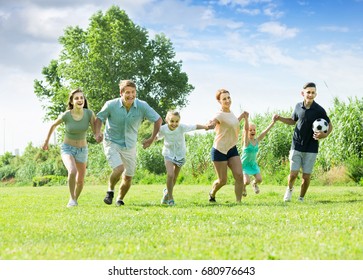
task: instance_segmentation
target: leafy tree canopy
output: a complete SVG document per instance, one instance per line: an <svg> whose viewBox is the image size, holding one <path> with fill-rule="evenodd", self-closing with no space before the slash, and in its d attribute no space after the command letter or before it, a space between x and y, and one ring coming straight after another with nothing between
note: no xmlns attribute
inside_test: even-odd
<svg viewBox="0 0 363 280"><path fill-rule="evenodd" d="M90 107L97 113L106 101L120 96L118 85L120 80L129 79L136 81L138 98L147 101L163 118L169 108L184 108L187 104L187 97L194 88L188 81L187 73L181 71L182 61L174 61L175 53L171 41L162 34L156 35L154 39L150 39L146 30L134 24L125 12L117 6L113 6L104 14L100 11L92 16L87 30L82 30L79 26L66 28L59 40L63 47L58 60L52 60L48 66L43 68L42 73L45 80L34 80L34 87L35 93L39 99L45 103L46 119L54 119L65 110L69 91L78 87L82 88L87 97Z"/></svg>

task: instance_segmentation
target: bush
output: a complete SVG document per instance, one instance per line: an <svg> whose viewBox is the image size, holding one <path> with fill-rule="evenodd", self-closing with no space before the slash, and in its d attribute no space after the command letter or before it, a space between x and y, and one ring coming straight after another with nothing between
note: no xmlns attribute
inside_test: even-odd
<svg viewBox="0 0 363 280"><path fill-rule="evenodd" d="M0 168L0 179L1 181L5 180L9 180L15 177L16 171L17 173L17 168L11 165L5 165L1 167Z"/></svg>
<svg viewBox="0 0 363 280"><path fill-rule="evenodd" d="M165 174L165 169L164 158L162 154L162 148L163 144L162 141L160 141L153 144L148 148L147 149L143 149L141 144L139 142L137 145L137 169L143 169L155 174Z"/></svg>
<svg viewBox="0 0 363 280"><path fill-rule="evenodd" d="M363 179L363 158L359 158L356 156L354 156L352 157L346 161L347 171L348 176L355 182L361 184L361 183Z"/></svg>
<svg viewBox="0 0 363 280"><path fill-rule="evenodd" d="M67 177L63 176L49 175L45 176L37 176L32 178L33 187L47 186L58 185L63 185L67 184Z"/></svg>

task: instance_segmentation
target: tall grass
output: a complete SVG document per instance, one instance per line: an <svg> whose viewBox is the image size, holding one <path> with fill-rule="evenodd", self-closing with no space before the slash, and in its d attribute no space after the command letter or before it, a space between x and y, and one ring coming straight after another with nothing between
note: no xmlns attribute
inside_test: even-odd
<svg viewBox="0 0 363 280"><path fill-rule="evenodd" d="M363 187L310 187L304 203L297 202L297 193L294 193L293 201L287 204L282 201L285 187L262 185L260 195L255 195L249 187L249 195L239 205L234 202L233 185L225 186L217 195L218 204L209 204L208 199L209 186L176 186L174 197L177 204L173 207L160 206L163 185L133 185L126 198L124 207L108 206L102 202L106 190L106 186L91 186L87 185L79 201L79 206L71 209L66 208L68 197L67 187L0 187L0 259L5 260L33 259L54 260L94 259L151 260L203 260L221 259L236 260L240 259L255 260L278 259L287 260L324 259L333 260L363 259Z"/></svg>

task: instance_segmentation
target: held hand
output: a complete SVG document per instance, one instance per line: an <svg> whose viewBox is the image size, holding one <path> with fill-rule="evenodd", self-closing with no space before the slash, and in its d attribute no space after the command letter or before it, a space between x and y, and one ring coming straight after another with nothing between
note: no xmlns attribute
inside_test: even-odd
<svg viewBox="0 0 363 280"><path fill-rule="evenodd" d="M149 139L144 140L142 143L144 149L148 148L153 143L153 139L151 138L147 138Z"/></svg>
<svg viewBox="0 0 363 280"><path fill-rule="evenodd" d="M48 150L49 149L47 141L46 143L45 141L42 147L43 150Z"/></svg>
<svg viewBox="0 0 363 280"><path fill-rule="evenodd" d="M103 141L103 134L102 133L98 133L94 135L94 137L97 143L99 143Z"/></svg>
<svg viewBox="0 0 363 280"><path fill-rule="evenodd" d="M210 129L214 129L215 127L215 123L212 121L210 121L206 124L207 130Z"/></svg>
<svg viewBox="0 0 363 280"><path fill-rule="evenodd" d="M274 114L272 118L272 119L274 122L278 121L279 117L279 115L275 114Z"/></svg>

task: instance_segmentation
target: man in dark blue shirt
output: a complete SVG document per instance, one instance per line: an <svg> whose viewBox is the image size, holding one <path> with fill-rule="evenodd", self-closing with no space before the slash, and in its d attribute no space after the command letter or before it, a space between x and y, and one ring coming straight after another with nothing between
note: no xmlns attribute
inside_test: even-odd
<svg viewBox="0 0 363 280"><path fill-rule="evenodd" d="M284 202L291 201L295 181L301 168L303 173L299 201L303 201L306 193L310 184L311 175L317 156L319 144L318 140L325 138L330 134L333 128L324 108L317 104L314 100L317 95L315 83L310 82L304 85L301 94L303 96L304 100L296 105L291 117L292 118L285 118L278 115L274 115L274 119L289 125L294 125L296 124L293 136L291 148L289 157L290 161L290 173L288 179L288 185L284 197ZM312 129L312 123L319 118L325 119L330 124L327 132L320 131L315 133Z"/></svg>

